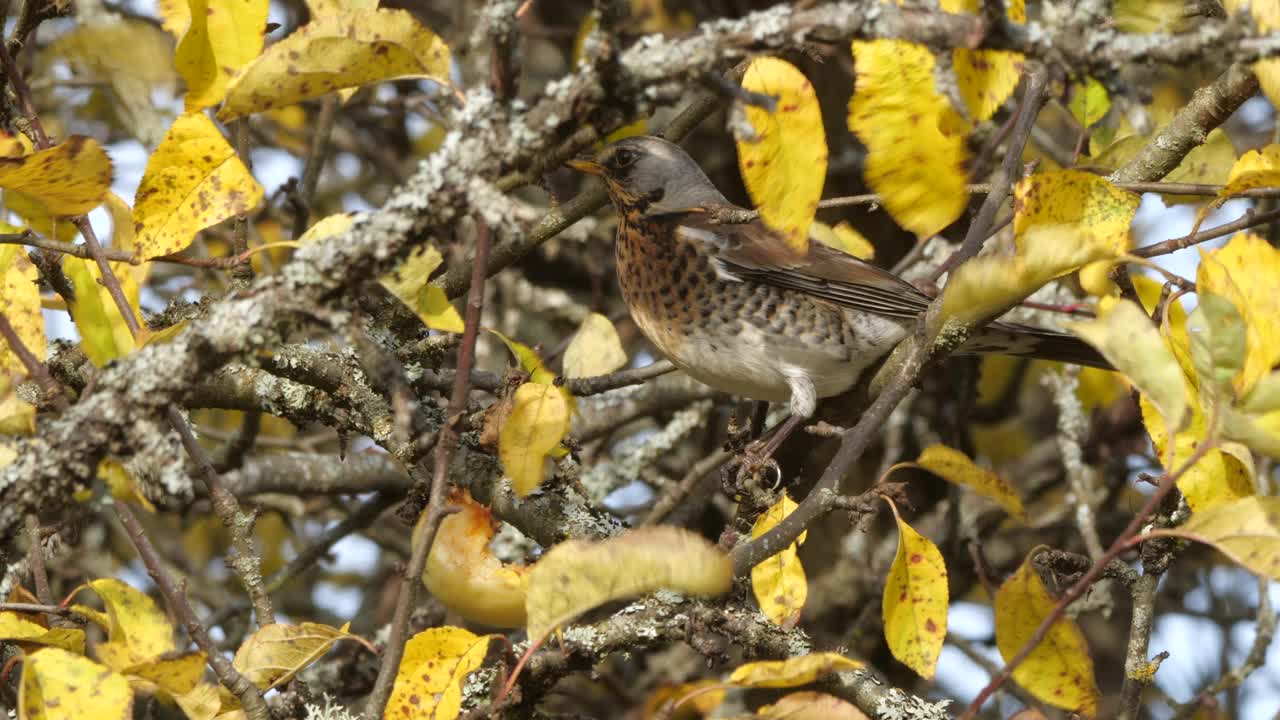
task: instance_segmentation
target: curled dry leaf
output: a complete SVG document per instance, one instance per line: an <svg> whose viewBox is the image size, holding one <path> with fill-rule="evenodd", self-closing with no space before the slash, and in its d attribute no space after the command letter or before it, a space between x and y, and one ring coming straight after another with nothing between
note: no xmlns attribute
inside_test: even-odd
<svg viewBox="0 0 1280 720"><path fill-rule="evenodd" d="M529 578L527 601L528 631L530 638L541 638L556 627L603 603L665 589L692 595L718 595L729 590L732 583L732 566L726 554L704 538L688 531L671 527L649 527L629 531L619 536L597 542L570 540L555 546L535 564Z"/></svg>
<svg viewBox="0 0 1280 720"><path fill-rule="evenodd" d="M149 259L175 253L187 247L198 231L239 214L248 212L262 200L264 191L211 120L200 112L178 117L148 162L136 195L133 214L137 232L137 245L143 257Z"/></svg>
<svg viewBox="0 0 1280 720"><path fill-rule="evenodd" d="M950 482L970 489L977 493L994 501L1016 519L1025 522L1026 516L1022 502L1015 489L1000 476L975 464L968 456L959 451L941 444L935 444L924 449L917 460L916 464Z"/></svg>
<svg viewBox="0 0 1280 720"><path fill-rule="evenodd" d="M500 525L488 510L473 500L467 491L456 489L450 494L450 503L460 509L442 520L421 579L429 592L448 608L470 621L503 628L522 627L526 622L525 606L529 567L504 563L494 556L488 547Z"/></svg>
<svg viewBox="0 0 1280 720"><path fill-rule="evenodd" d="M1096 717L1099 693L1094 678L1093 665L1083 633L1072 619L1061 617L1054 622L1045 638L1013 671L1013 679L1033 695L1047 704L1091 717ZM997 591L994 603L997 645L1006 663L1031 639L1043 619L1049 616L1055 603L1034 569L1029 555L1013 575Z"/></svg>
<svg viewBox="0 0 1280 720"><path fill-rule="evenodd" d="M398 718L448 719L457 717L461 707L463 686L469 674L478 669L487 655L490 642L496 635L477 636L459 627L439 627L425 630L412 637L407 643L386 708L387 717Z"/></svg>
<svg viewBox="0 0 1280 720"><path fill-rule="evenodd" d="M295 625L276 623L263 626L244 641L237 651L233 660L233 666L251 682L262 690L280 686L292 679L298 672L323 656L337 641L345 638L357 639L347 632L347 626L338 629L324 624L306 622Z"/></svg>
<svg viewBox="0 0 1280 720"><path fill-rule="evenodd" d="M798 556L798 547L807 538L807 530L791 545L753 567L751 573L753 592L764 614L773 622L787 628L794 627L798 622L808 594L808 587L805 572ZM759 538L779 523L796 508L797 504L784 493L781 499L757 518L752 528L752 538Z"/></svg>
<svg viewBox="0 0 1280 720"><path fill-rule="evenodd" d="M934 77L935 59L931 51L922 45L896 40L853 41L852 47L857 74L856 89L848 107L848 125L867 148L865 178L871 189L883 196L885 208L900 226L916 234L922 240L936 234L959 218L968 202L965 136L967 132L964 121L936 89Z"/></svg>
<svg viewBox="0 0 1280 720"><path fill-rule="evenodd" d="M941 553L933 543L910 527L901 517L894 503L886 498L893 512L899 531L898 548L886 580L882 603L885 638L893 656L927 680L933 677L946 634L949 599L946 567Z"/></svg>
<svg viewBox="0 0 1280 720"><path fill-rule="evenodd" d="M73 134L58 145L20 157L0 156L0 188L18 191L40 202L50 214L57 216L71 216L85 213L101 204L110 190L113 174L112 161L95 139Z"/></svg>
<svg viewBox="0 0 1280 720"><path fill-rule="evenodd" d="M355 9L342 14L318 17L283 40L272 45L231 79L218 119L224 121L322 96L336 91L394 79L424 77L448 84L450 61L449 49L437 35L422 25L408 11L385 9Z"/></svg>
<svg viewBox="0 0 1280 720"><path fill-rule="evenodd" d="M803 73L786 61L771 57L762 57L753 61L745 72L742 83L744 90L773 97L777 100L775 112L752 105L745 106L746 115L756 134L755 138L737 140L737 147L740 171L747 189L765 224L782 234L791 246L803 252L808 243L809 227L814 218L825 181L828 153L821 112L815 91Z"/></svg>
<svg viewBox="0 0 1280 720"><path fill-rule="evenodd" d="M563 361L564 376L568 378L587 377L610 373L624 366L627 362L627 357L613 323L606 317L598 313L590 313L584 320L564 352Z"/></svg>
<svg viewBox="0 0 1280 720"><path fill-rule="evenodd" d="M855 706L844 700L825 693L810 691L802 691L786 695L775 703L761 708L755 717L780 720L870 720L867 716Z"/></svg>
<svg viewBox="0 0 1280 720"><path fill-rule="evenodd" d="M741 687L766 688L776 688L793 687L810 683L831 672L843 672L856 670L865 666L864 662L847 658L837 653L829 652L818 652L776 661L762 661L743 664L731 673L728 682Z"/></svg>
<svg viewBox="0 0 1280 720"><path fill-rule="evenodd" d="M127 720L132 717L133 694L126 677L84 657L58 648L47 648L25 657L18 706L18 717L24 720Z"/></svg>

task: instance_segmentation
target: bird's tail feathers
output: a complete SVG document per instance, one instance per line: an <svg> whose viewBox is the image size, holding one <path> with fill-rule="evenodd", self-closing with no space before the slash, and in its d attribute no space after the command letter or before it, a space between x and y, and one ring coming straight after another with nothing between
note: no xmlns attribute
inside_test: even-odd
<svg viewBox="0 0 1280 720"><path fill-rule="evenodd" d="M1097 350L1077 337L1061 332L1012 323L992 323L960 347L958 352L964 354L1003 354L1055 361L1110 370L1114 368Z"/></svg>

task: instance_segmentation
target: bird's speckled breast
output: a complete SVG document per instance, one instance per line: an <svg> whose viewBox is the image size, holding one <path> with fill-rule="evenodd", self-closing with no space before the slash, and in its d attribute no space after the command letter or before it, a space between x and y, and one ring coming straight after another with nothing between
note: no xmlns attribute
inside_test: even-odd
<svg viewBox="0 0 1280 720"><path fill-rule="evenodd" d="M782 402L789 398L788 376L801 371L814 381L819 398L837 394L852 386L861 370L877 356L868 337L840 308L807 295L766 285L722 279L710 260L715 248L676 236L673 221L620 217L616 251L617 269L623 297L636 324L657 349L694 378L723 391L759 400Z"/></svg>

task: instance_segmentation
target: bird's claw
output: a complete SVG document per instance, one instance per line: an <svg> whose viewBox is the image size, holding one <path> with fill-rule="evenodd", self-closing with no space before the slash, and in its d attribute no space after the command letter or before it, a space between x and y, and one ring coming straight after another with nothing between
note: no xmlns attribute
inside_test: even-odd
<svg viewBox="0 0 1280 720"><path fill-rule="evenodd" d="M769 490L775 490L781 484L782 476L782 471L777 461L773 459L764 442L756 441L749 444L736 459L737 469L737 476L740 483L760 476L762 470L771 470L772 482L769 483Z"/></svg>

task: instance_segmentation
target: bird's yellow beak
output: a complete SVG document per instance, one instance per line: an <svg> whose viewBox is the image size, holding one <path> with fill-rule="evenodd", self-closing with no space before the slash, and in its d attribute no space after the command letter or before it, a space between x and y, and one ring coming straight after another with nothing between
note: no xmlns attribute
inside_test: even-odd
<svg viewBox="0 0 1280 720"><path fill-rule="evenodd" d="M599 176L604 175L604 169L602 165L594 161L582 159L571 159L565 162L570 167L576 170L587 174Z"/></svg>

